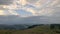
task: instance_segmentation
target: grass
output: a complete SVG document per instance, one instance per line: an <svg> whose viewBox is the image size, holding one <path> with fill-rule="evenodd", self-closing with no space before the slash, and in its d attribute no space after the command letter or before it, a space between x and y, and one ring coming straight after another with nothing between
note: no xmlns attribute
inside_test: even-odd
<svg viewBox="0 0 60 34"><path fill-rule="evenodd" d="M58 29L50 29L50 27L46 25L44 26L39 26L32 28L24 30L0 30L0 34L55 34L60 34L60 33L59 33L60 31L60 30ZM58 33L55 31L59 31Z"/></svg>

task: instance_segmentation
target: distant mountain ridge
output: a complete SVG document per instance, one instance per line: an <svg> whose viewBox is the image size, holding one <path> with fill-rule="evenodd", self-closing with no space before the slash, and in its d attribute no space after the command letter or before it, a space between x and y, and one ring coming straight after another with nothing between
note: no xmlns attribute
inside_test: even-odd
<svg viewBox="0 0 60 34"><path fill-rule="evenodd" d="M0 24L0 30L23 30L33 28L37 26L41 26L45 24L37 24L33 25L27 24L20 24L10 25L4 24Z"/></svg>
<svg viewBox="0 0 60 34"><path fill-rule="evenodd" d="M12 25L0 24L0 30L20 30L28 28L26 25L21 25L23 24L19 25Z"/></svg>

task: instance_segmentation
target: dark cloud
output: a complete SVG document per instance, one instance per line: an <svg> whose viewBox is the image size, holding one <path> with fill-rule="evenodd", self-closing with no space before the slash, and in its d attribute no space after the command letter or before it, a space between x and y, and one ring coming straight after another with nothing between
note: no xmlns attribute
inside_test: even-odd
<svg viewBox="0 0 60 34"><path fill-rule="evenodd" d="M8 5L13 3L13 0L0 0L0 5Z"/></svg>

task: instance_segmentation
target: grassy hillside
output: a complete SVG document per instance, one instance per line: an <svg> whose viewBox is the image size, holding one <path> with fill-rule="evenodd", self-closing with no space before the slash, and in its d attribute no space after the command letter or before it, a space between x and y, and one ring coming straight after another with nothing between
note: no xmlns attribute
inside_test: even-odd
<svg viewBox="0 0 60 34"><path fill-rule="evenodd" d="M51 30L49 25L44 25L42 26L36 26L36 27L24 30L0 30L0 34L60 34L60 30L56 28L52 29Z"/></svg>

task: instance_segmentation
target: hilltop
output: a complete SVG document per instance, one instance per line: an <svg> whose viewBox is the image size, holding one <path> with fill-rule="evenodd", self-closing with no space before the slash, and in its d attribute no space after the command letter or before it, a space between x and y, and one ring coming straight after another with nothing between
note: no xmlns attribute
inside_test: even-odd
<svg viewBox="0 0 60 34"><path fill-rule="evenodd" d="M0 34L59 34L60 33L60 29L54 28L55 29L50 29L50 26L48 25L40 25L35 27L34 27L23 30L0 30Z"/></svg>

